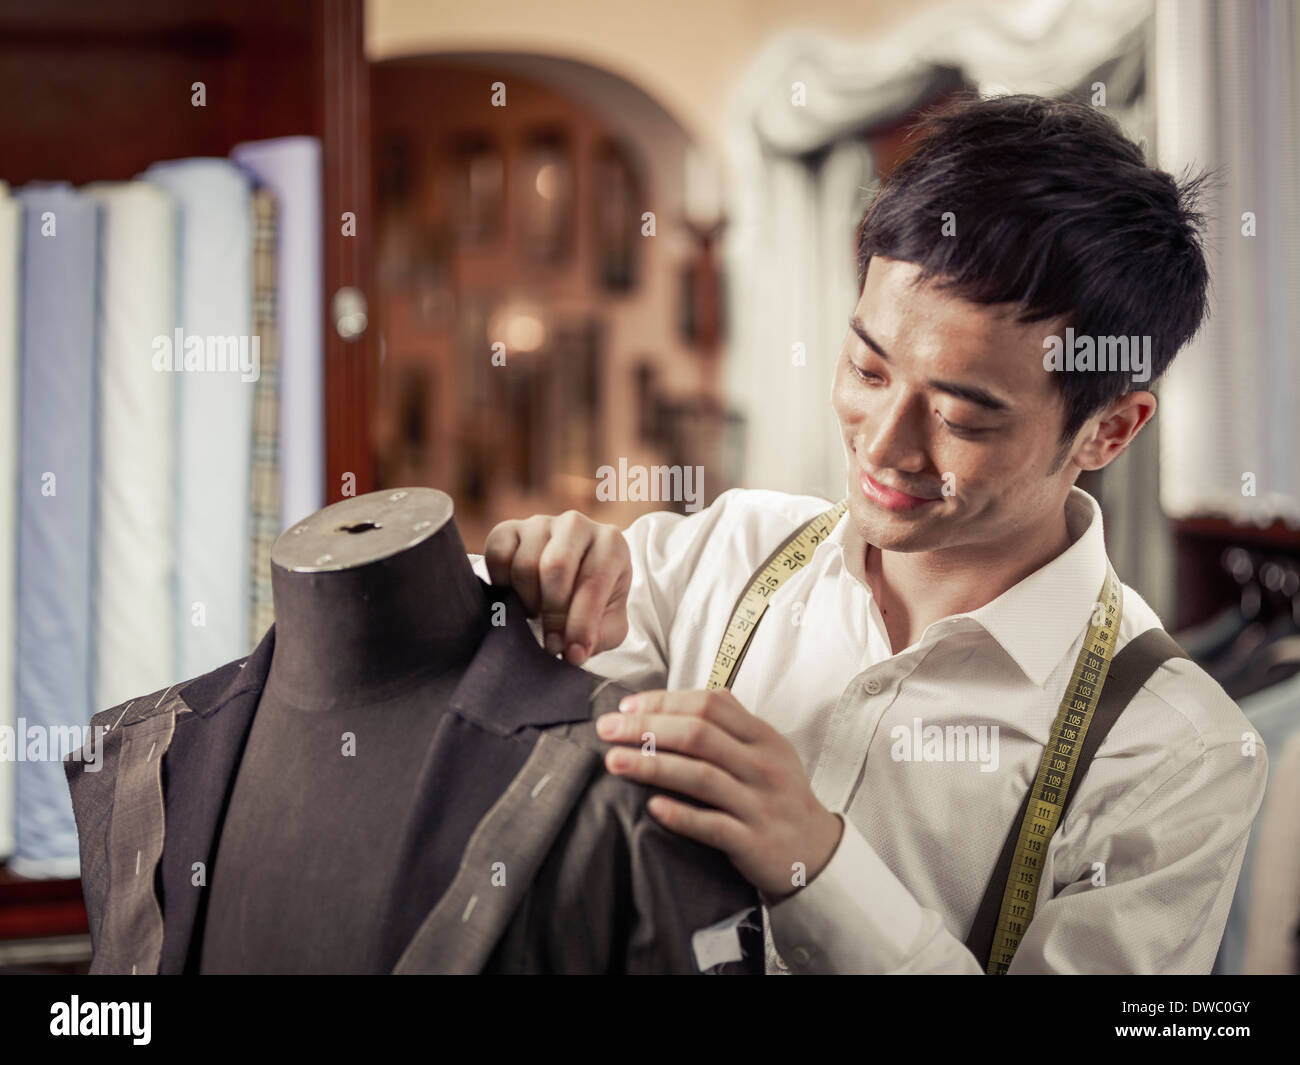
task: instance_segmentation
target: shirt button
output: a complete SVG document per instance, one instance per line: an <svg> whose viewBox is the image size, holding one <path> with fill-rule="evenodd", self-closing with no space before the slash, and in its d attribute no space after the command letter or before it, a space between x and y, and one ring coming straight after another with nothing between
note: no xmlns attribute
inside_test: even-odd
<svg viewBox="0 0 1300 1065"><path fill-rule="evenodd" d="M806 948L800 947L796 947L792 952L792 962L799 967L805 967L811 962L811 954Z"/></svg>
<svg viewBox="0 0 1300 1065"><path fill-rule="evenodd" d="M869 695L878 695L882 688L880 680L875 677L870 677L865 680L864 685L865 692Z"/></svg>

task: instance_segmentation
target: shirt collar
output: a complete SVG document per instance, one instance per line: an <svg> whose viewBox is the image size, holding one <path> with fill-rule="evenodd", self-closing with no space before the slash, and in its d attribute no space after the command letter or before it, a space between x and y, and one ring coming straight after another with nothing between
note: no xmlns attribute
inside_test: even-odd
<svg viewBox="0 0 1300 1065"><path fill-rule="evenodd" d="M1072 543L1066 550L984 606L952 617L969 619L985 629L1033 683L1041 688L1078 638L1102 591L1107 568L1102 513L1094 497L1075 486L1066 499L1066 523ZM871 593L865 578L866 540L846 514L822 543L837 545L843 553L845 568ZM921 644L933 643L939 637L933 624L922 637Z"/></svg>

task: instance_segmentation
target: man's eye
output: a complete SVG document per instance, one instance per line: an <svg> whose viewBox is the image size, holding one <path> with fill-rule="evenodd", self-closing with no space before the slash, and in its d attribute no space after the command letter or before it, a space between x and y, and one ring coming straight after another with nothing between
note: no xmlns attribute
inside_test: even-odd
<svg viewBox="0 0 1300 1065"><path fill-rule="evenodd" d="M977 436L989 430L982 428L973 428L956 424L949 421L936 411L936 413L945 426L959 436L968 437Z"/></svg>
<svg viewBox="0 0 1300 1065"><path fill-rule="evenodd" d="M855 375L860 379L864 381L877 381L882 379L877 374L863 370L850 360L850 364Z"/></svg>

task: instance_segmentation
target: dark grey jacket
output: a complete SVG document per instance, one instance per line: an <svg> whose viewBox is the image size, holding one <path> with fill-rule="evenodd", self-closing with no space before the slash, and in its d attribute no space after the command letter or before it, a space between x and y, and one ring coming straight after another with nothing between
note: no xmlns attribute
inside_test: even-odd
<svg viewBox="0 0 1300 1065"><path fill-rule="evenodd" d="M748 912L737 931L706 933L713 945L734 943L744 958L707 969L713 973L763 973L762 912L756 893L723 854L663 828L644 808L652 789L607 773L602 761L609 744L597 737L591 718L614 709L628 689L548 656L538 645L513 591L482 584L488 602L505 601L507 625L490 628L436 731L430 764L440 767L436 784L416 791L400 868L427 871L393 881L367 971L405 973L698 973L695 933ZM94 951L91 973L196 973L207 888L191 886L191 866L197 856L213 869L221 822L258 700L270 667L275 631L273 626L251 656L186 682L95 714L91 724L105 726L99 772L74 755L64 761L80 838L81 874ZM510 876L496 887L492 871L507 855ZM191 713L178 741L176 723Z"/></svg>

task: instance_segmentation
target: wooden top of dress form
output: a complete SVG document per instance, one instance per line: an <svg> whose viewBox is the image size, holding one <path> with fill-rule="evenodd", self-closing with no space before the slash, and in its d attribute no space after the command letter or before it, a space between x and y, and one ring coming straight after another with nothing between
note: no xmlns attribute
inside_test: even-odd
<svg viewBox="0 0 1300 1065"><path fill-rule="evenodd" d="M331 504L285 530L274 543L271 552L272 565L293 572L325 572L362 566L399 553L435 535L452 519L454 507L451 498L445 492L425 487L412 487L373 492Z"/></svg>

